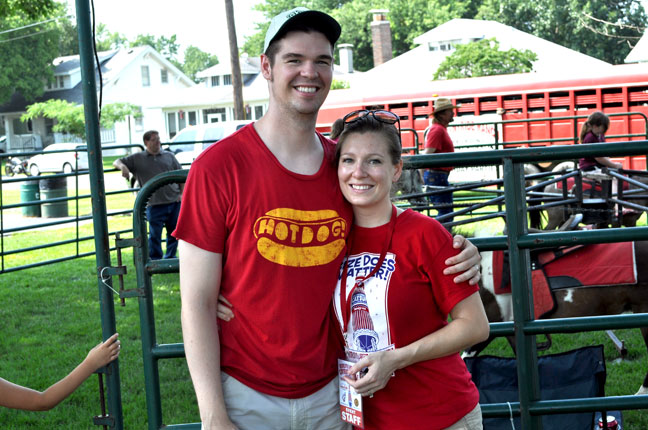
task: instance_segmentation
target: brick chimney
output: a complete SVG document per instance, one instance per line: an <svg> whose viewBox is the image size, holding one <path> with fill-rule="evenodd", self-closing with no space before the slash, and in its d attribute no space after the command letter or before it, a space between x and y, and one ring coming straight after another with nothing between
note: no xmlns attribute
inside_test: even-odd
<svg viewBox="0 0 648 430"><path fill-rule="evenodd" d="M339 44L338 46L339 50L339 54L340 66L341 71L345 73L354 73L353 64L353 49L352 51L353 45L351 44Z"/></svg>
<svg viewBox="0 0 648 430"><path fill-rule="evenodd" d="M373 14L373 20L371 23L371 28L373 49L374 67L392 59L392 50L390 24L386 17L386 16L389 11L385 9L374 9L369 11Z"/></svg>

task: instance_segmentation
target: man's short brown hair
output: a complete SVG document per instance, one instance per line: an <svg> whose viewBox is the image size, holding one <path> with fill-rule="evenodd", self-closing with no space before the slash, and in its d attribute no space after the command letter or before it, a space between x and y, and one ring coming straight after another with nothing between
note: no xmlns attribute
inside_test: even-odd
<svg viewBox="0 0 648 430"><path fill-rule="evenodd" d="M158 134L159 135L158 131L154 130L150 130L146 132L145 132L143 136L143 141L146 142L150 140L154 134Z"/></svg>

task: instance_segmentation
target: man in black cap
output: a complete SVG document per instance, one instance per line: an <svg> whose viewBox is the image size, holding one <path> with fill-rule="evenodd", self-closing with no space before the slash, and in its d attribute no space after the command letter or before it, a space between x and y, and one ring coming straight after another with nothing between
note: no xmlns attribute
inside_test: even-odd
<svg viewBox="0 0 648 430"><path fill-rule="evenodd" d="M269 108L263 118L209 147L195 160L190 171L175 236L179 239L183 335L187 361L198 400L203 428L296 429L344 429L337 400L337 356L342 345L329 308L350 227L352 210L339 191L336 169L332 167L334 144L315 131L317 114L330 89L333 71L333 49L341 31L339 24L327 14L298 7L274 17L266 35L260 68L269 88ZM464 272L459 280L474 278L479 256L472 244L456 259L463 262L449 273ZM233 318L217 325L219 292L232 306Z"/></svg>

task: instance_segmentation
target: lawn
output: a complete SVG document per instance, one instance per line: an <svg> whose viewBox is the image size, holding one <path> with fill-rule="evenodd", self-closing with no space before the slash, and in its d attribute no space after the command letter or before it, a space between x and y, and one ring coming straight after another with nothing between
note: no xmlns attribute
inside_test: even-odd
<svg viewBox="0 0 648 430"><path fill-rule="evenodd" d="M98 297L98 284L94 256L0 275L0 300L4 305L0 310L0 328L4 336L0 348L0 376L15 383L43 390L72 370L101 339L100 315ZM125 429L144 429L147 425L138 303L136 299L127 299L124 308L115 299L115 318L122 345L122 354L119 360ZM604 332L598 332L553 336L553 347L546 353L555 353L587 345L604 344L608 374L606 388L607 395L634 394L644 377L648 363L645 346L637 329L616 331L617 336L624 341L629 352L627 360L619 361L615 348ZM69 398L51 412L28 412L0 409L0 427L12 429L95 429L91 419L100 412L97 376L93 375ZM164 424L199 422L198 411L185 359L172 359L160 361L160 375ZM177 274L166 274L153 277L157 337L159 343L181 342L179 283ZM73 228L13 234L6 242L19 247L27 247L76 234ZM648 410L624 411L624 429L648 429ZM131 250L125 250L123 262L127 265L126 288L135 288L135 275ZM503 339L498 339L483 354L511 356L512 352ZM109 219L110 232L132 227L130 216L117 216ZM38 251L41 257L53 258L72 252L64 246ZM132 205L133 194L127 193L107 207ZM492 221L487 228L494 234L503 228L501 221ZM81 226L81 235L92 235L92 223L87 223ZM38 256L19 255L21 265ZM90 240L82 246L82 250L92 250L95 244ZM464 226L457 231L469 236L474 233ZM111 263L117 264L114 252ZM81 212L90 211L88 205Z"/></svg>

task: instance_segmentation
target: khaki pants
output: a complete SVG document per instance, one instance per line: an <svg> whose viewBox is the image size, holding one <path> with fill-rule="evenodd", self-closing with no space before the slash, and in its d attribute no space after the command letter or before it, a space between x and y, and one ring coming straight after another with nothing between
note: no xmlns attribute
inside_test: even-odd
<svg viewBox="0 0 648 430"><path fill-rule="evenodd" d="M261 393L243 384L231 376L221 372L225 404L231 421L241 430L349 430L350 426L341 420L338 400L339 394L338 377L334 378L331 382L318 391L306 397L297 399L286 399Z"/></svg>
<svg viewBox="0 0 648 430"><path fill-rule="evenodd" d="M451 426L446 428L445 430L482 430L483 428L481 409L479 403L475 408L457 422Z"/></svg>

